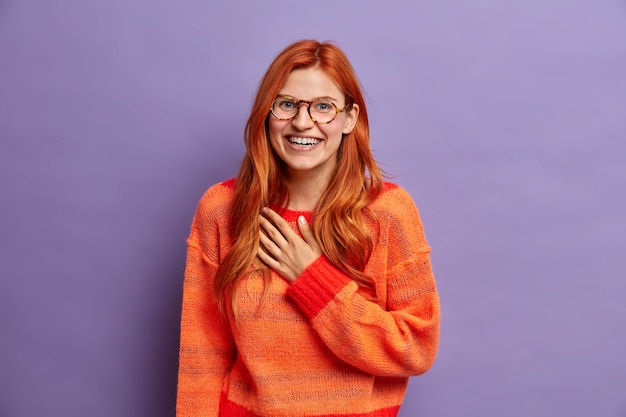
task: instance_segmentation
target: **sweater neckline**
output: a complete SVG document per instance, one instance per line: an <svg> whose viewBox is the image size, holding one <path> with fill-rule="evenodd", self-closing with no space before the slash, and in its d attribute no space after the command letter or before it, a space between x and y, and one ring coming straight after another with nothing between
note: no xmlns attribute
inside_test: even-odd
<svg viewBox="0 0 626 417"><path fill-rule="evenodd" d="M286 208L282 208L278 209L274 208L277 213L286 220L295 222L300 216L304 216L307 222L311 222L312 216L312 211L302 211L294 210Z"/></svg>

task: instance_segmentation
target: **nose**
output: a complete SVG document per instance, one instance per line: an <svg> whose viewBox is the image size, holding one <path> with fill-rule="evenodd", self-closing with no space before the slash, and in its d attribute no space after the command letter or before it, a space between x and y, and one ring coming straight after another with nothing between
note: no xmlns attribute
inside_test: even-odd
<svg viewBox="0 0 626 417"><path fill-rule="evenodd" d="M309 129L315 125L315 123L312 119L309 113L309 104L305 103L300 103L299 105L298 112L292 120L292 125L299 130L304 130Z"/></svg>

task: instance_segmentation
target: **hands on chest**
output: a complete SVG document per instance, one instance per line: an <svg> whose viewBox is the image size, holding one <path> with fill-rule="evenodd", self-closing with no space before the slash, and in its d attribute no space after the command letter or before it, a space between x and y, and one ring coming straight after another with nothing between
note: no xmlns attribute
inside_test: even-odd
<svg viewBox="0 0 626 417"><path fill-rule="evenodd" d="M260 218L260 242L257 257L269 267L273 269L292 284L304 271L312 263L322 254L322 251L303 215L298 218L298 227L302 235L302 238L291 228L287 221L274 211L268 208L263 208Z"/></svg>

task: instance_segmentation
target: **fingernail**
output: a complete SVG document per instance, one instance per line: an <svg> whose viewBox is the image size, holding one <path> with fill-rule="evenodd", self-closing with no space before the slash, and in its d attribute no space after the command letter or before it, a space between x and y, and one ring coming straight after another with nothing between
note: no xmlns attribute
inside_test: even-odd
<svg viewBox="0 0 626 417"><path fill-rule="evenodd" d="M299 216L298 221L301 225L305 225L307 222L304 216L300 215L302 216Z"/></svg>

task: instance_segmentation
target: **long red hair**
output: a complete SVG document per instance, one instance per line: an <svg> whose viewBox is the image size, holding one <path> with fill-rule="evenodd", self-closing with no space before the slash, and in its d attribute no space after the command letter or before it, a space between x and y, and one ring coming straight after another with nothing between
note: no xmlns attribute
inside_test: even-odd
<svg viewBox="0 0 626 417"><path fill-rule="evenodd" d="M360 84L352 67L345 54L334 44L327 42L322 43L312 40L303 40L292 44L283 50L270 65L260 84L246 125L244 134L246 151L238 174L232 210L231 226L234 239L233 245L218 269L214 285L214 293L223 311L226 295L230 293L234 311L236 296L236 283L250 272L262 271L266 281L266 291L269 284L269 271L256 257L259 241L260 227L258 217L262 207L284 207L289 197L289 185L282 170L283 165L271 147L268 134L268 117L271 104L293 70L317 66L332 79L344 94L348 105L357 103L360 109L356 125L350 134L344 136L339 152L335 172L317 205L311 227L325 256L336 266L360 285L372 289L373 284L363 271L372 250L372 240L365 223L368 214L367 207L379 194L383 183L382 176L370 150L369 141L369 127L366 107Z"/></svg>

